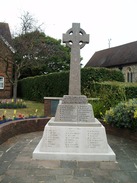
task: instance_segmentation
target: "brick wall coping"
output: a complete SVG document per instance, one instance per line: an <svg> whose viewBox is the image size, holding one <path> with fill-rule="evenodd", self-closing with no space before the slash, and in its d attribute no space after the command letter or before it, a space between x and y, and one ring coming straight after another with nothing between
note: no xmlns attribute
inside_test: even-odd
<svg viewBox="0 0 137 183"><path fill-rule="evenodd" d="M44 97L44 100L62 100L64 98L62 97Z"/></svg>

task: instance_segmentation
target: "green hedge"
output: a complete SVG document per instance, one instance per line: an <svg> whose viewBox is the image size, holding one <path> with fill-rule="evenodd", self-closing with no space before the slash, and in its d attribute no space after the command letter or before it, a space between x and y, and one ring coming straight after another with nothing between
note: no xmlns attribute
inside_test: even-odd
<svg viewBox="0 0 137 183"><path fill-rule="evenodd" d="M92 81L92 82L96 82L111 81L115 81L124 82L124 77L121 71L113 69L101 68L94 68L86 67L88 68L84 68L81 70L81 74L82 82L84 83L88 83Z"/></svg>
<svg viewBox="0 0 137 183"><path fill-rule="evenodd" d="M68 94L69 76L69 72L62 72L58 73L55 73L33 77L30 77L19 81L18 84L18 97L20 97L26 99L38 101L43 101L44 96L45 97L61 97ZM81 70L81 86L82 94L89 96L87 97L91 97L92 91L91 93L91 88L93 91L93 87L95 82L112 81L114 80L123 82L124 80L123 74L119 71L109 69L101 68L85 68Z"/></svg>
<svg viewBox="0 0 137 183"><path fill-rule="evenodd" d="M103 88L104 90L108 88L109 88L115 92L116 93L117 91L117 97L121 97L120 98L122 97L123 100L129 100L127 99L137 98L137 83L130 83L120 82L116 82L112 81L114 82L107 82L97 83L97 84L96 88L100 88L101 92Z"/></svg>
<svg viewBox="0 0 137 183"><path fill-rule="evenodd" d="M137 98L137 84L135 83L126 83L116 82L112 81L114 82L104 82L100 83L96 82L91 84L89 90L87 90L87 96L90 97L90 96L99 98L101 100L97 101L91 101L91 103L92 103L95 115L97 118L101 118L104 115L105 111L110 109L110 107L112 107L116 106L119 102L124 101L122 102L129 100L127 99Z"/></svg>
<svg viewBox="0 0 137 183"><path fill-rule="evenodd" d="M88 97L96 97L97 94L92 92L96 91L95 90L95 87L97 90L97 85L94 83L97 83L98 81L98 83L106 81L115 81L124 82L124 77L121 71L116 70L114 69L98 68L84 68L83 70L82 68L81 77L81 90L83 94L84 94Z"/></svg>
<svg viewBox="0 0 137 183"><path fill-rule="evenodd" d="M101 99L98 101L90 101L93 106L94 112L96 117L101 119L107 109L108 110L111 107L116 105L121 101L125 101L126 99L125 93L125 89L120 86L122 85L118 82L105 82L99 83L97 82L93 83L89 86L91 87L90 90L87 91L87 96L90 97L90 96L95 97Z"/></svg>
<svg viewBox="0 0 137 183"><path fill-rule="evenodd" d="M26 78L19 81L18 84L18 97L20 97L26 99L37 101L43 101L43 99L45 96L48 97L52 96L53 97L61 97L66 94L67 94L68 89L69 73L67 72L63 72L61 73L54 73L52 74L39 76Z"/></svg>
<svg viewBox="0 0 137 183"><path fill-rule="evenodd" d="M124 100L135 98L137 98L137 83L133 83L117 82L113 81L109 82L110 81L107 81L103 82L95 82L91 83L89 89L88 87L87 91L85 89L85 92L87 92L87 95L89 97L93 96L94 97L101 97L104 93L105 92L106 92L108 96L109 95L116 94L117 98L122 98Z"/></svg>

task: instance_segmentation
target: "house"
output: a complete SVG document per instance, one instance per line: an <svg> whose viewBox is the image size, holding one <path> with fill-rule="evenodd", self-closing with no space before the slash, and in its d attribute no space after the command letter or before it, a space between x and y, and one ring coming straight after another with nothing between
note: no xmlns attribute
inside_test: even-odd
<svg viewBox="0 0 137 183"><path fill-rule="evenodd" d="M13 61L13 55L15 52L14 48L12 46L12 40L10 31L9 26L7 23L0 23L0 99L7 98L11 98L12 96L12 86L9 80L12 79L13 69L12 71Z"/></svg>
<svg viewBox="0 0 137 183"><path fill-rule="evenodd" d="M133 42L119 46L95 52L95 54L93 55L89 61L85 66L86 67L98 67L115 68L119 69L123 72L125 79L126 82L137 82L137 41L136 41L134 42Z"/></svg>

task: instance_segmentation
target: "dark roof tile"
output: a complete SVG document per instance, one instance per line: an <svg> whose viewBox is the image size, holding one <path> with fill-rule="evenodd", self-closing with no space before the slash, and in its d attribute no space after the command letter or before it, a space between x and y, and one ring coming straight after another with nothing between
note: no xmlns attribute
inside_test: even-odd
<svg viewBox="0 0 137 183"><path fill-rule="evenodd" d="M11 46L12 44L12 40L10 31L8 23L6 23L0 22L0 34L3 38L4 36L5 41L6 39Z"/></svg>
<svg viewBox="0 0 137 183"><path fill-rule="evenodd" d="M89 61L85 66L86 67L113 67L117 66L133 64L133 63L137 63L137 41L133 42L119 46L95 52L94 54Z"/></svg>

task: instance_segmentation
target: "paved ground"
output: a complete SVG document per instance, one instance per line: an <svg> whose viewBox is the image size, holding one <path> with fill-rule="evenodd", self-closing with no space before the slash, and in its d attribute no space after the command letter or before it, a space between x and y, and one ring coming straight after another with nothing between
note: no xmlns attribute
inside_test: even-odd
<svg viewBox="0 0 137 183"><path fill-rule="evenodd" d="M42 136L42 132L36 132L34 133L23 134L12 138L0 146L0 182L3 183L137 183L137 143L132 141L117 137L108 135L108 141L110 145L116 154L117 158L117 162L77 162L55 161L48 161L32 160L32 153Z"/></svg>

